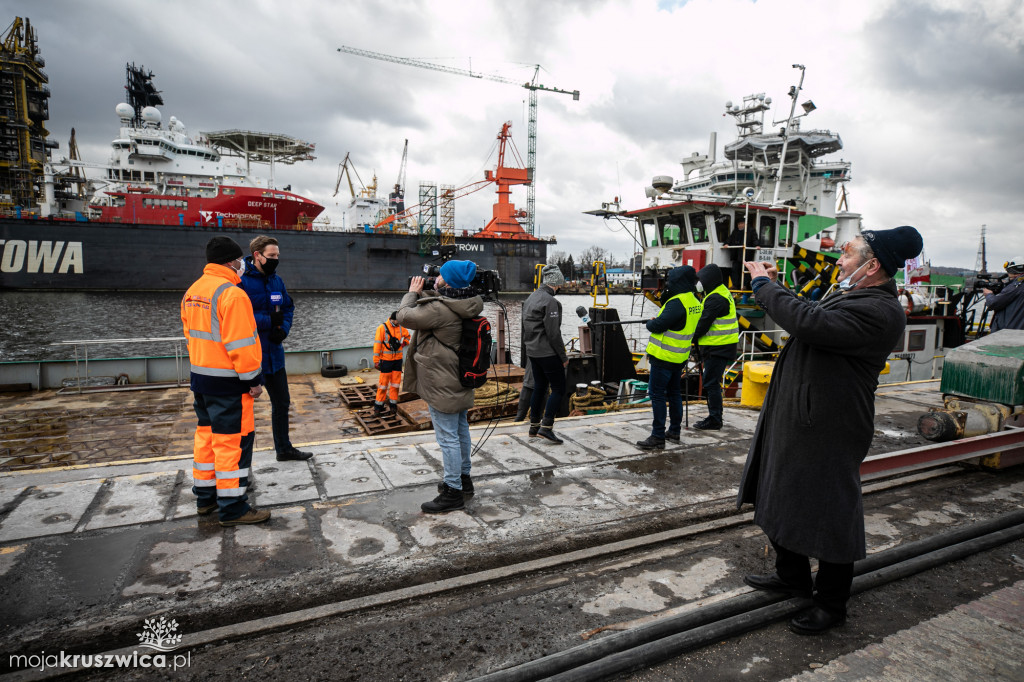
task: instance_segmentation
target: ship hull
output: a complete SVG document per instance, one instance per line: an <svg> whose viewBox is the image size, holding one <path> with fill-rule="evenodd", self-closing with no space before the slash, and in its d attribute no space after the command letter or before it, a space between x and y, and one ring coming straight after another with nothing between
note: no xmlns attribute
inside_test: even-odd
<svg viewBox="0 0 1024 682"><path fill-rule="evenodd" d="M58 221L0 218L0 290L89 290L184 290L199 276L205 263L205 245L212 236L228 235L246 249L250 240L259 234L269 234L278 239L281 251L280 273L291 291L405 291L409 276L420 273L425 262L439 262L419 253L420 240L417 235L287 230L262 231L253 229ZM536 263L546 263L548 243L541 241L460 238L456 238L457 258L472 260L482 269L499 271L504 292L530 292Z"/></svg>

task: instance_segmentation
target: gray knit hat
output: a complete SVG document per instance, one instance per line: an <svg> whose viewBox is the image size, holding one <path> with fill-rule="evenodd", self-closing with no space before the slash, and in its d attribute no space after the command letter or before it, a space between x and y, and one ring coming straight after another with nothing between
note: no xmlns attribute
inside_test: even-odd
<svg viewBox="0 0 1024 682"><path fill-rule="evenodd" d="M542 270L542 284L550 286L563 286L565 283L565 279L561 271L556 264L550 264L544 266Z"/></svg>

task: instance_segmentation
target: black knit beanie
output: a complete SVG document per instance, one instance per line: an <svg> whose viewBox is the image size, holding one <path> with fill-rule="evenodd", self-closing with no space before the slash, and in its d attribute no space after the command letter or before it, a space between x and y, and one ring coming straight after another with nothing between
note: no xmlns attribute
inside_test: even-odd
<svg viewBox="0 0 1024 682"><path fill-rule="evenodd" d="M222 236L217 236L210 239L206 247L206 255L208 263L221 264L226 264L243 256L243 252L241 248L235 241L228 237Z"/></svg>
<svg viewBox="0 0 1024 682"><path fill-rule="evenodd" d="M913 226L901 226L896 228L885 230L870 230L862 232L862 236L874 253L886 273L892 276L903 267L906 260L917 257L923 249L923 240L919 232Z"/></svg>

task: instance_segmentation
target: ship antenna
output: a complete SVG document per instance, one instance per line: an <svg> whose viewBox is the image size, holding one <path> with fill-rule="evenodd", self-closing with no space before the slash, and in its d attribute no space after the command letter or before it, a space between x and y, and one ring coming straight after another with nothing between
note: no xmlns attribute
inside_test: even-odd
<svg viewBox="0 0 1024 682"><path fill-rule="evenodd" d="M152 83L154 72L147 72L143 66L136 67L133 62L132 64L126 64L126 89L128 97L128 103L133 107L134 113L133 122L137 128L142 126L142 110L148 106L155 106L164 104L160 91L156 90Z"/></svg>

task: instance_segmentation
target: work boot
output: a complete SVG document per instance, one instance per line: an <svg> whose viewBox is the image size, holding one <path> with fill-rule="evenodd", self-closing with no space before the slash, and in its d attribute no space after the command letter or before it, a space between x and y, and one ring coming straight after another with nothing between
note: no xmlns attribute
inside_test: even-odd
<svg viewBox="0 0 1024 682"><path fill-rule="evenodd" d="M422 511L426 513L444 513L464 508L464 496L462 490L455 489L442 482L440 494L432 501L423 503L421 506Z"/></svg>
<svg viewBox="0 0 1024 682"><path fill-rule="evenodd" d="M386 410L383 404L375 403L373 407L373 413L375 417L382 417L386 415Z"/></svg>
<svg viewBox="0 0 1024 682"><path fill-rule="evenodd" d="M396 402L390 402L388 406L388 413L392 415L396 415L398 411Z"/></svg>
<svg viewBox="0 0 1024 682"><path fill-rule="evenodd" d="M695 423L693 428L699 430L720 430L722 427L722 422L709 416Z"/></svg>
<svg viewBox="0 0 1024 682"><path fill-rule="evenodd" d="M470 475L466 474L462 474L461 477L462 492L464 497L466 497L474 495L474 486ZM439 493L443 492L444 483L443 481L438 484L437 488Z"/></svg>
<svg viewBox="0 0 1024 682"><path fill-rule="evenodd" d="M652 435L644 440L636 442L636 447L642 450L662 450L665 446L665 438L656 438Z"/></svg>
<svg viewBox="0 0 1024 682"><path fill-rule="evenodd" d="M197 507L197 514L203 516L208 515L214 511L218 509L218 505L215 501L213 504L200 506Z"/></svg>
<svg viewBox="0 0 1024 682"><path fill-rule="evenodd" d="M313 456L311 452L301 451L292 446L287 450L277 454L276 459L278 461L304 461L309 459Z"/></svg>
<svg viewBox="0 0 1024 682"><path fill-rule="evenodd" d="M680 433L666 432L665 437L665 441L670 441L677 444L680 443Z"/></svg>
<svg viewBox="0 0 1024 682"><path fill-rule="evenodd" d="M555 434L553 430L553 423L549 424L542 424L537 432L537 436L541 437L554 444L563 444L564 441Z"/></svg>
<svg viewBox="0 0 1024 682"><path fill-rule="evenodd" d="M536 423L531 423L529 430L529 437L537 437L540 429L540 424Z"/></svg>
<svg viewBox="0 0 1024 682"><path fill-rule="evenodd" d="M270 519L271 513L269 510L259 510L252 508L239 518L228 520L220 520L220 525L225 527L239 525L246 525L262 523Z"/></svg>

